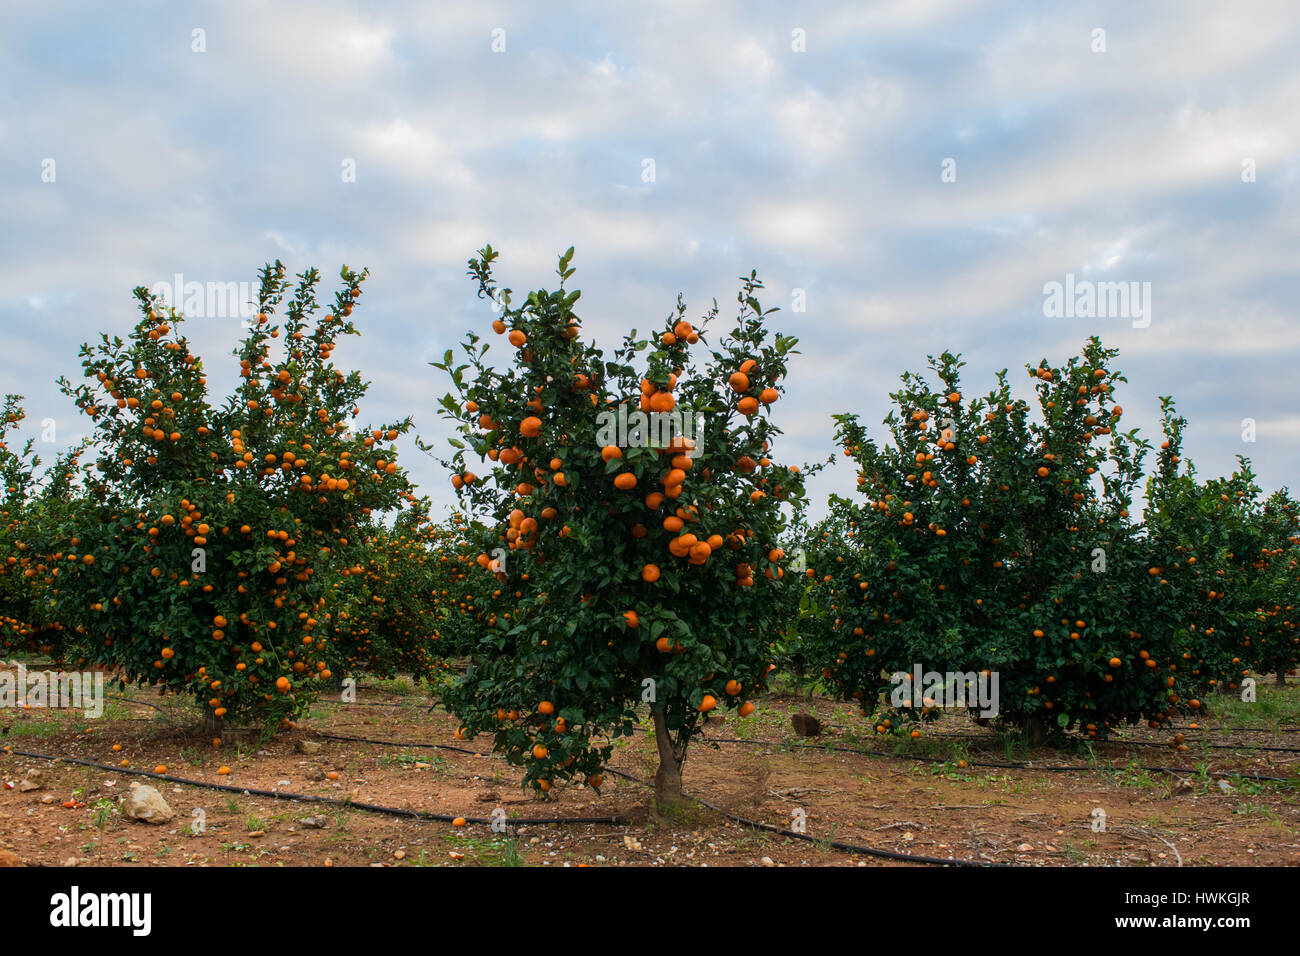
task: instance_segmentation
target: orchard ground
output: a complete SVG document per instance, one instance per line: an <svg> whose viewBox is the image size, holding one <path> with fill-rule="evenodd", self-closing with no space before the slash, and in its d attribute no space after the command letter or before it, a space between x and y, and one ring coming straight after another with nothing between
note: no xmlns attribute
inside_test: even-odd
<svg viewBox="0 0 1300 956"><path fill-rule="evenodd" d="M693 745L684 780L686 792L738 817L788 829L801 817L816 843L749 829L697 804L665 821L651 817L649 788L609 774L600 794L581 785L556 786L547 800L520 788L521 770L490 754L490 738L455 739L456 719L431 707L427 690L402 679L362 684L354 704L322 698L295 729L263 739L227 732L219 747L189 731L198 716L182 700L131 687L95 721L74 710L0 710L0 747L113 765L113 771L0 753L0 845L29 865L157 866L572 865L909 865L831 849L832 839L911 855L1019 865L1288 865L1300 857L1300 687L1260 683L1258 703L1218 697L1200 721L1180 720L1172 731L1186 735L1186 753L1166 747L1171 731L1130 728L1109 742L1027 751L1016 736L998 736L955 713L927 727L921 739L875 737L859 716L833 701L792 692L767 695L751 717L709 718L703 744ZM508 819L505 835L480 822L464 826L178 784L133 775L163 766L167 774L201 783L296 793L471 818L490 818L499 807ZM173 821L157 826L125 818L120 803L134 779L157 787L175 812ZM611 768L648 781L657 763L648 713L639 733L618 745ZM618 824L510 825L510 818L620 817ZM797 737L789 719L800 710L818 716L824 732L815 740ZM19 784L30 769L41 770L42 788L23 792ZM1250 781L1238 774L1290 778L1288 784ZM393 745L331 739L328 735L380 739ZM206 832L189 832L200 809ZM1022 769L979 766L988 763L1029 764ZM1177 774L1140 769L1155 766L1179 769Z"/></svg>

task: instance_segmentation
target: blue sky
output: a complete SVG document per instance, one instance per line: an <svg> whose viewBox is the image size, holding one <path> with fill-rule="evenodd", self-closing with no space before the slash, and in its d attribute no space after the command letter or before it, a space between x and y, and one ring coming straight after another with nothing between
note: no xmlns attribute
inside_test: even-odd
<svg viewBox="0 0 1300 956"><path fill-rule="evenodd" d="M831 454L832 413L854 410L875 427L901 372L946 349L965 354L967 394L986 391L997 369L1068 357L1093 333L1121 351L1126 419L1156 437L1159 394L1173 394L1190 423L1183 448L1204 476L1229 472L1238 453L1250 456L1265 488L1300 484L1300 415L1294 397L1300 353L1300 109L1300 7L1290 2L1009 3L912 0L854 3L252 3L68 3L8 2L0 51L0 391L26 394L32 434L54 417L61 446L85 428L53 380L78 374L77 345L105 331L123 334L137 318L129 290L182 275L197 282L251 282L268 259L334 276L341 264L373 271L356 318L364 336L342 343L335 357L373 381L365 421L413 415L426 441L448 435L434 408L447 383L425 364L492 319L465 274L465 261L486 242L501 250L499 276L517 291L549 283L558 253L573 244L585 328L609 347L626 327L658 324L683 292L693 315L734 302L737 276L757 268L782 328L803 340L777 420L786 432L777 457L813 461ZM1047 318L1042 287L1070 275L1091 282L1151 283L1150 325L1137 328L1127 317ZM231 384L239 318L199 317L186 324L215 389ZM403 461L440 505L453 499L440 467L411 447ZM814 498L852 490L851 469L840 463L813 480ZM1242 419L1257 421L1257 441L1242 441ZM790 312L796 288L806 293L806 312ZM944 160L955 160L956 181L941 181ZM654 160L655 182L643 182L643 160ZM355 161L356 182L341 177L344 160Z"/></svg>

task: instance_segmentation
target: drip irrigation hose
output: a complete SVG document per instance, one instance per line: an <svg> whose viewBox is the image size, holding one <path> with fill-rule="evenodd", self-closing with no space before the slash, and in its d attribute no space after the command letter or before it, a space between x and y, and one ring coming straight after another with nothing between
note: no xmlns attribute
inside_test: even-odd
<svg viewBox="0 0 1300 956"><path fill-rule="evenodd" d="M1206 741L1202 739L1188 738L1183 741L1191 750L1201 747L1249 752L1275 752L1300 753L1300 747L1293 747L1247 744L1231 744ZM1135 741L1111 740L1103 742L1123 746L1164 747L1168 747L1168 744L1155 741ZM1083 742L1087 738L1076 738Z"/></svg>
<svg viewBox="0 0 1300 956"><path fill-rule="evenodd" d="M818 844L827 845L839 850L887 859L935 865L994 867L1010 865L978 861L956 860L919 856L846 843L841 841L826 841L804 834L740 817L701 798L691 797L703 806L727 818L740 825ZM360 742L382 746L402 748L442 749L477 756L490 756L476 751L451 745L417 742L410 743L318 732L313 735L325 739L352 742ZM653 786L648 782L616 769L606 767L605 772L646 787Z"/></svg>
<svg viewBox="0 0 1300 956"><path fill-rule="evenodd" d="M1148 772L1160 772L1183 776L1196 774L1201 771L1191 768L1174 768L1159 766L1111 767L1080 766L999 762L966 761L968 766L975 767L1050 772L1089 772L1093 771L1140 770ZM918 755L899 755L839 746L722 738L700 737L704 741L716 743L743 744L773 747L851 753L878 758L908 760L930 763L950 763L953 759ZM1295 787L1295 779L1229 771L1206 772L1210 776L1231 777L1254 781L1283 783Z"/></svg>
<svg viewBox="0 0 1300 956"><path fill-rule="evenodd" d="M1284 747L1250 744L1235 744L1209 741L1204 738L1185 738L1184 742L1189 746L1207 746L1214 749L1253 751L1268 751L1300 753L1300 747ZM1091 746L1107 744L1121 746L1167 747L1169 744L1158 741L1146 741L1111 738L1105 740L1093 739L1072 734L1068 739ZM935 740L947 740L979 742L982 738L960 734L940 734L928 733L925 738Z"/></svg>
<svg viewBox="0 0 1300 956"><path fill-rule="evenodd" d="M706 800L683 793L688 798L741 826L752 829L773 833L786 837L831 847L845 852L917 864L965 867L1001 868L1014 866L1010 864L932 857L902 853L839 841L826 841L810 835L755 821L734 814ZM652 784L627 773L606 767L605 772L649 788Z"/></svg>
<svg viewBox="0 0 1300 956"><path fill-rule="evenodd" d="M4 748L0 753L95 768L113 773L124 773L217 791L347 808L395 816L451 823L457 816L302 794L204 782L143 770L129 770L93 761ZM913 864L961 867L1006 868L1015 864L932 857L903 853L835 840L830 841L740 816L704 799L684 794L706 808L743 827L829 847L840 851ZM492 755L444 744L410 743L323 733L317 733L322 738L395 747L441 749L482 757ZM585 824L592 825L626 825L628 821L616 816L604 817L530 818L509 820L512 825ZM889 755L849 748L739 740L730 738L701 738L714 743L753 744L839 751L881 757ZM973 762L971 766L1065 772L1095 769L1046 765L1035 767L1018 764ZM627 773L608 767L604 770L611 775L648 787L652 784ZM1240 778L1285 783L1286 779L1259 775L1231 774ZM1184 775L1190 771L1163 767L1140 767L1146 771ZM947 762L939 758L914 756L897 758L929 762ZM463 817L467 823L492 824L491 818Z"/></svg>
<svg viewBox="0 0 1300 956"><path fill-rule="evenodd" d="M94 768L117 774L128 774L217 791L332 806L402 817L443 822L452 822L457 819L463 819L468 823L490 824L494 822L491 818L470 817L390 807L335 798L198 781L145 770L133 770L85 759L43 754L8 748L0 748L0 753ZM514 818L506 820L511 825L584 824L627 825L628 821L616 816L598 817Z"/></svg>
<svg viewBox="0 0 1300 956"><path fill-rule="evenodd" d="M949 763L951 759L918 755L896 755L867 750L837 746L729 738L716 738L701 736L702 742L738 744L850 753L879 758L907 760L929 763ZM985 768L1053 772L1082 772L1131 769L1184 776L1198 774L1197 769L1156 766L1122 767L1101 767L1058 765L1035 765L1024 763L967 761L968 766ZM444 744L393 741L316 732L315 736L343 741L360 742L389 747L407 747L415 749L443 749L482 756L476 752ZM1295 787L1294 779L1240 772L1220 771L1210 776L1231 777L1260 782L1284 783Z"/></svg>

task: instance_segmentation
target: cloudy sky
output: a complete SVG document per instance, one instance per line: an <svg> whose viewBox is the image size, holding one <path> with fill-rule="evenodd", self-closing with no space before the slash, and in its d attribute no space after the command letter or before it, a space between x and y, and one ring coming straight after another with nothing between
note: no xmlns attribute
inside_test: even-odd
<svg viewBox="0 0 1300 956"><path fill-rule="evenodd" d="M1300 6L1286 0L1079 3L900 0L799 4L660 0L654 4L350 2L72 3L8 0L0 36L0 391L26 394L30 419L55 418L61 445L84 429L53 380L78 374L77 345L104 330L124 335L136 318L130 289L165 281L250 282L268 259L336 276L340 264L372 269L354 337L334 356L374 382L363 421L413 416L426 440L447 436L433 405L448 385L426 363L492 319L465 274L465 261L486 242L501 250L499 276L517 291L549 283L558 253L573 244L585 326L604 346L668 316L680 291L698 317L714 298L731 307L740 275L757 268L782 327L803 340L777 421L786 431L779 458L814 461L831 453L832 412L857 411L874 427L901 372L948 348L965 354L967 393L984 392L997 369L1066 358L1094 332L1121 350L1126 418L1155 436L1159 394L1173 394L1190 422L1184 449L1206 477L1231 470L1236 454L1251 456L1265 488L1300 484L1300 412L1296 404L1300 287ZM1045 284L1137 282L1146 315L1045 316ZM238 317L198 316L186 326L217 387L232 382ZM441 504L452 496L438 465L412 448L403 461ZM852 471L841 463L816 479L814 497L852 489ZM1257 441L1242 441L1242 419L1257 421Z"/></svg>

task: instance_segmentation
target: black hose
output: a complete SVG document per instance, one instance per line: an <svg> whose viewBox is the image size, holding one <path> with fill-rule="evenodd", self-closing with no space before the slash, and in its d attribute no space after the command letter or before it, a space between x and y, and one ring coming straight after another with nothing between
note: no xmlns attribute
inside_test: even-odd
<svg viewBox="0 0 1300 956"><path fill-rule="evenodd" d="M705 742L739 744L851 753L886 759L899 759L930 763L950 763L952 759L919 755L899 755L839 746L767 741L701 737ZM1195 769L1154 766L1116 767L1053 765L1036 765L1025 763L965 761L968 766L975 767L1050 772L1067 772L1112 771L1128 769L1183 775L1200 773ZM1218 771L1216 775L1265 782L1276 782L1295 786L1293 779L1231 771Z"/></svg>
<svg viewBox="0 0 1300 956"><path fill-rule="evenodd" d="M989 862L939 858L902 853L838 841L827 841L805 834L741 817L703 799L683 793L683 795L739 825L829 847L843 851L880 858L919 864L965 867L1007 867L1013 865ZM653 786L649 782L612 768L604 768L606 772L646 787Z"/></svg>
<svg viewBox="0 0 1300 956"><path fill-rule="evenodd" d="M96 768L109 772L128 774L218 791L333 806L397 816L445 822L463 819L468 823L492 824L492 818L467 817L390 807L314 795L260 789L199 781L143 770L133 770L83 759L35 753L0 747L0 753ZM629 822L617 816L603 817L575 817L508 819L510 825L590 824L625 825Z"/></svg>

